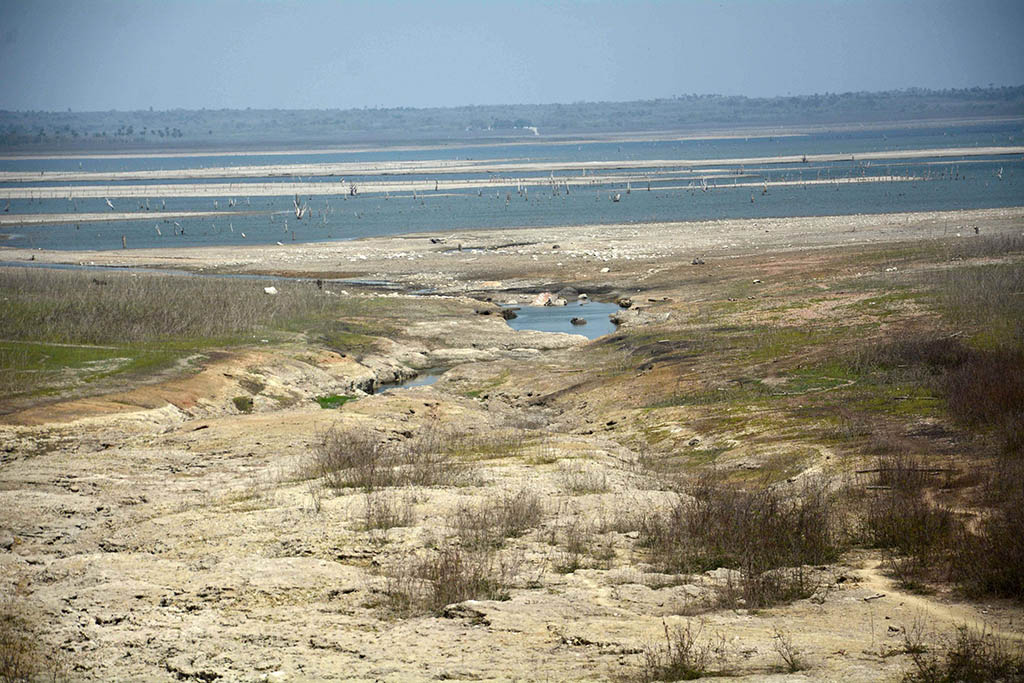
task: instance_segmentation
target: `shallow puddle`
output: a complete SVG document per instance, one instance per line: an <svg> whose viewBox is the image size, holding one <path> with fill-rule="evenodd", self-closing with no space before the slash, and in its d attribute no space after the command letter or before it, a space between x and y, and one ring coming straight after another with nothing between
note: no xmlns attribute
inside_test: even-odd
<svg viewBox="0 0 1024 683"><path fill-rule="evenodd" d="M423 371L419 374L412 378L404 381L384 384L377 388L375 394L380 394L399 389L407 389L417 387L428 386L435 383L448 368L431 368Z"/></svg>
<svg viewBox="0 0 1024 683"><path fill-rule="evenodd" d="M546 332L561 332L580 335L592 340L615 331L616 326L608 317L620 310L618 304L593 302L584 303L574 302L565 306L532 306L510 307L515 310L517 317L507 321L512 328L518 330L536 330ZM586 321L582 324L573 324L572 319Z"/></svg>

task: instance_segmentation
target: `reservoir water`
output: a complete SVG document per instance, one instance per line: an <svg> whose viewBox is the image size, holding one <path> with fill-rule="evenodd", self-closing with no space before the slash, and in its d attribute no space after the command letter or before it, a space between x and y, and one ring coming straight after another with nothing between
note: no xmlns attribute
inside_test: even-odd
<svg viewBox="0 0 1024 683"><path fill-rule="evenodd" d="M1024 126L1018 121L944 128L873 130L791 136L633 142L552 142L398 150L238 155L0 158L0 246L53 249L119 249L316 242L433 231L742 218L831 215L1004 207L1024 203ZM90 220L124 212L130 213L130 220ZM305 215L296 220L295 201Z"/></svg>

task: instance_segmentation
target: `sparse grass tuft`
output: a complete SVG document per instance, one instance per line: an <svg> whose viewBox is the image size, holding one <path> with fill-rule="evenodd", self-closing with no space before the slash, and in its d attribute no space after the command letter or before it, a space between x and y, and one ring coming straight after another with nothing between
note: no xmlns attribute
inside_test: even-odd
<svg viewBox="0 0 1024 683"><path fill-rule="evenodd" d="M405 527L412 524L414 517L414 501L412 496L408 494L399 496L394 490L387 489L366 493L364 499L365 506L364 519L365 528L369 530L377 530L384 531L396 527Z"/></svg>
<svg viewBox="0 0 1024 683"><path fill-rule="evenodd" d="M802 658L799 651L793 644L790 634L775 625L773 639L773 648L782 661L786 672L793 673L806 669L807 667Z"/></svg>

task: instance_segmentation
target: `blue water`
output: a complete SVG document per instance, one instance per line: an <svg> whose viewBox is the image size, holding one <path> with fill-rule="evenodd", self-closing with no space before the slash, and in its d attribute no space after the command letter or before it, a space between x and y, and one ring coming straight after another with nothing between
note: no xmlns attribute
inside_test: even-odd
<svg viewBox="0 0 1024 683"><path fill-rule="evenodd" d="M1005 207L1024 204L1024 159L1019 155L874 161L847 160L827 163L762 164L738 168L715 159L830 153L854 155L881 151L1015 145L1024 139L1024 129L1019 122L937 129L858 131L800 136L641 142L606 142L435 147L427 149L272 155L236 155L0 160L0 171L120 171L339 162L463 159L572 162L579 161L701 160L700 169L717 169L722 175L708 175L708 191L700 191L701 170L690 176L687 163L671 169L635 168L630 190L607 176L618 171L587 171L588 186L573 186L554 195L546 182L549 172L515 172L514 178L531 178L527 199L516 194L516 180L488 173L402 174L400 179L489 179L488 189L412 194L315 195L305 198L314 214L299 222L294 219L291 196L245 197L246 184L269 181L263 177L193 180L188 183L231 182L238 196L154 198L146 199L109 197L117 210L146 212L144 220L0 227L0 245L52 249L121 249L123 235L129 248L145 248L309 242L431 231L765 217L806 216ZM6 214L101 213L110 211L104 199L33 199L0 200ZM732 187L733 182L807 181L877 177L889 174L922 177L924 181L772 186L765 195L759 187ZM215 211L225 215L186 219L163 217L165 211ZM0 189L63 186L44 177L29 183L0 183ZM336 177L303 177L302 182L333 183ZM359 176L355 182L368 183L393 176ZM580 171L555 172L556 177L580 178ZM684 179L659 179L658 172L667 171ZM116 181L116 185L147 185L145 181ZM160 185L186 182L159 180ZM106 184L75 181L73 185ZM620 202L609 201L618 192Z"/></svg>
<svg viewBox="0 0 1024 683"><path fill-rule="evenodd" d="M516 330L535 330L547 332L561 332L580 335L592 340L615 331L616 326L608 317L621 309L615 304L594 302L582 303L574 302L564 306L526 306L515 308L517 317L507 321L510 327ZM585 325L575 325L570 321L574 318L581 318L587 321Z"/></svg>

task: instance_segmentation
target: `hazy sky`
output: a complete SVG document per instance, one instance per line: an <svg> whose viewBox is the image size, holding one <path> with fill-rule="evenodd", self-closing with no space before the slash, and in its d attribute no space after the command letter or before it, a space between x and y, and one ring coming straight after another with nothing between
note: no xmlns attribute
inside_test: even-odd
<svg viewBox="0 0 1024 683"><path fill-rule="evenodd" d="M335 108L628 100L701 92L758 96L922 87L934 88L1024 84L1024 0L707 1L587 1L563 2L466 0L294 2L218 0L0 0L0 109L83 110L197 108Z"/></svg>

